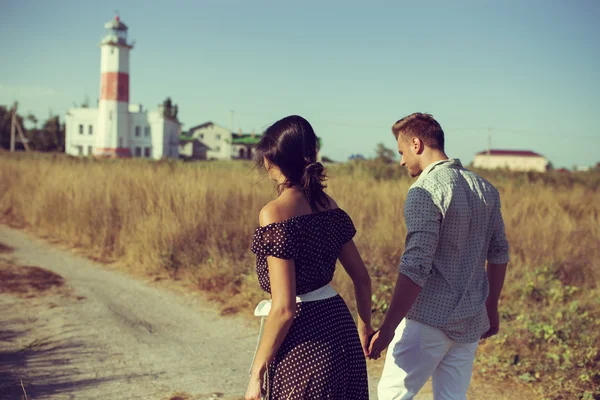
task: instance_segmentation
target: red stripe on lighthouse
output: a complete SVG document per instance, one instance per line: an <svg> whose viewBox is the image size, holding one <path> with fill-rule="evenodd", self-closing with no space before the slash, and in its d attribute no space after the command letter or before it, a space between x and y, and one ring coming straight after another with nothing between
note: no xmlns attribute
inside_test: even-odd
<svg viewBox="0 0 600 400"><path fill-rule="evenodd" d="M129 76L127 73L117 72L104 72L101 77L101 100L111 100L123 102L129 102Z"/></svg>

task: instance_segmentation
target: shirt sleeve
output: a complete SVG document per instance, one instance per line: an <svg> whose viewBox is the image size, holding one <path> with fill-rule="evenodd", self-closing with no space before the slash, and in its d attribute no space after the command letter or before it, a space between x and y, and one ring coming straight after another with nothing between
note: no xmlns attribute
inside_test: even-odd
<svg viewBox="0 0 600 400"><path fill-rule="evenodd" d="M294 259L298 256L299 246L298 239L293 224L287 222L271 224L257 229L253 238L251 250L257 255L270 256L283 259Z"/></svg>
<svg viewBox="0 0 600 400"><path fill-rule="evenodd" d="M492 235L487 254L487 262L493 264L503 264L509 262L509 244L506 237L505 231L505 227L501 211L501 206L499 198L493 212L490 222L492 229Z"/></svg>
<svg viewBox="0 0 600 400"><path fill-rule="evenodd" d="M345 212L342 211L341 218L341 227L340 232L341 240L342 244L346 244L348 242L353 239L357 231L350 216Z"/></svg>
<svg viewBox="0 0 600 400"><path fill-rule="evenodd" d="M442 216L440 209L436 206L429 192L419 187L414 187L408 192L404 208L404 213L407 230L407 235L405 245L405 250L399 268L399 272L411 279L416 284L423 287L427 279L431 276L433 267L433 262L437 249L441 224Z"/></svg>

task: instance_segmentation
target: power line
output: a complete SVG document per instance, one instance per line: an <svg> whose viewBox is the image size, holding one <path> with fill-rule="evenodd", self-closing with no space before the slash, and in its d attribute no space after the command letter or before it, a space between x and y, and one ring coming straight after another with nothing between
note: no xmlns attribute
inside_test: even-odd
<svg viewBox="0 0 600 400"><path fill-rule="evenodd" d="M466 132L473 132L480 133L482 136L487 134L490 129L494 132L495 137L506 135L524 135L540 137L546 137L550 136L567 138L600 140L600 131L596 136L592 135L579 135L565 134L565 132L551 131L536 131L528 129L508 128L485 127L477 128L453 128L452 126L444 128L444 131L448 133ZM344 128L355 128L391 131L391 125L382 125L366 123L344 123L333 121L317 119L311 119L311 123L316 123ZM241 112L236 109L235 114L262 120L263 116L252 113ZM273 121L262 126L260 129L266 129Z"/></svg>
<svg viewBox="0 0 600 400"><path fill-rule="evenodd" d="M597 136L587 135L575 135L549 131L545 132L521 129L505 129L491 128L498 138L498 134L503 135L524 135L542 137L554 136L555 137L582 139L600 139L600 132ZM487 129L478 129L471 128L467 129L445 129L446 132L480 132L481 134L485 133Z"/></svg>

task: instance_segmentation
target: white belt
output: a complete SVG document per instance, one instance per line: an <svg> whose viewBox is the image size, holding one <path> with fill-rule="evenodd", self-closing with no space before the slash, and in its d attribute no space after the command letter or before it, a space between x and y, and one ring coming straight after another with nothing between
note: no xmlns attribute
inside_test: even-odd
<svg viewBox="0 0 600 400"><path fill-rule="evenodd" d="M296 296L296 303L308 302L327 299L336 296L337 292L328 284L320 288L310 292ZM262 300L256 307L253 315L263 317L267 317L271 308L272 300Z"/></svg>
<svg viewBox="0 0 600 400"><path fill-rule="evenodd" d="M320 288L310 292L296 296L296 303L308 302L327 299L336 296L337 292L328 284ZM271 308L272 300L262 300L256 307L253 315L261 317L261 324L253 359L249 370L249 374L255 359L259 344L263 334L264 324L265 320L268 315Z"/></svg>

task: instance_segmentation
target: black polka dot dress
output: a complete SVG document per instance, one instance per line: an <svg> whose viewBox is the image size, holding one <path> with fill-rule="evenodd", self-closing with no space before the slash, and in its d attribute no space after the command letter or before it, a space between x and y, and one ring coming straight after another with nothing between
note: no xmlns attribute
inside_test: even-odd
<svg viewBox="0 0 600 400"><path fill-rule="evenodd" d="M268 400L289 399L343 399L348 400L368 399L368 386L366 364L355 323L342 298L338 295L329 299L298 303L293 324L268 369ZM267 256L294 260L296 268L296 287L297 295L308 293L328 284L333 278L336 262L343 245L352 239L356 231L350 217L340 208L312 214L297 216L284 221L257 228L253 239L252 250L257 256L257 272L261 288L270 294L270 284L267 263Z"/></svg>

